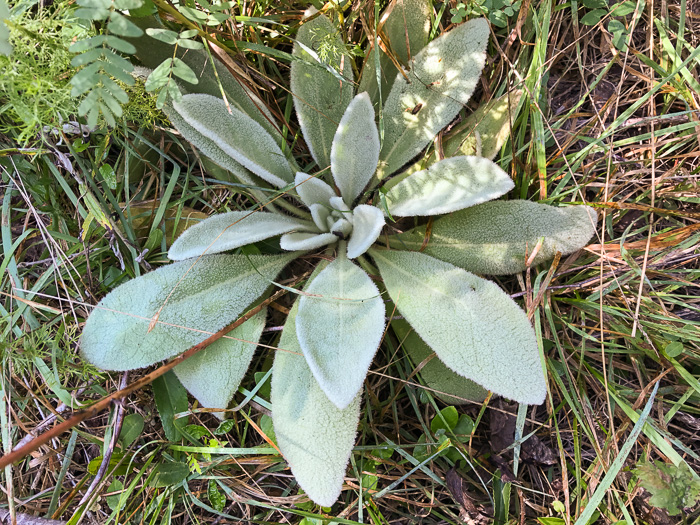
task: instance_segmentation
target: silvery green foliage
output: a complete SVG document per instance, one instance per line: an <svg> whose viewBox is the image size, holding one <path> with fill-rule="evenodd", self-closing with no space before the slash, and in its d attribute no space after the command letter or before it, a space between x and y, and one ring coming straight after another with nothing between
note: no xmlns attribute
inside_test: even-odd
<svg viewBox="0 0 700 525"><path fill-rule="evenodd" d="M254 186L259 185L262 181L237 161L226 153L215 141L207 137L188 124L188 123L178 112L173 110L171 107L165 106L164 111L172 123L188 141L196 145L205 155L219 166L227 170L236 176L241 182Z"/></svg>
<svg viewBox="0 0 700 525"><path fill-rule="evenodd" d="M248 368L265 325L267 311L263 310L219 340L175 367L174 371L181 383L204 407L225 409L236 392L241 381Z"/></svg>
<svg viewBox="0 0 700 525"><path fill-rule="evenodd" d="M515 90L480 106L461 124L451 131L449 136L443 139L443 150L446 156L463 155L476 155L490 160L494 159L501 149L512 129L512 123L524 91L520 90Z"/></svg>
<svg viewBox="0 0 700 525"><path fill-rule="evenodd" d="M288 462L296 479L313 501L320 505L329 506L335 502L341 491L345 473L354 442L359 417L360 395L356 395L347 407L340 409L331 402L319 385L302 353L296 331L296 318L299 307L298 301L292 309L285 324L279 346L283 350L276 353L273 368L271 388L272 418L279 448Z"/></svg>
<svg viewBox="0 0 700 525"><path fill-rule="evenodd" d="M227 107L221 99L205 94L184 95L181 101L173 103L173 108L191 128L214 143L226 154L249 170L274 186L282 187L294 180L294 173L286 158L274 139L266 132L262 126L245 113L233 107ZM203 151L211 143L197 144L197 135L186 138Z"/></svg>
<svg viewBox="0 0 700 525"><path fill-rule="evenodd" d="M380 177L388 176L414 157L431 142L435 135L453 119L471 97L485 63L485 51L489 34L488 24L485 19L476 19L459 26L429 44L416 55L412 69L407 73L408 81L402 76L397 76L384 108L384 140L380 154Z"/></svg>
<svg viewBox="0 0 700 525"><path fill-rule="evenodd" d="M567 256L583 247L594 234L597 217L595 210L586 206L574 206L559 208L522 200L510 201L494 201L460 211L434 221L432 225L429 239L422 252L476 273L492 275L500 275L516 273L524 270L527 256L533 252L539 241L544 239L532 263L538 264L552 258L558 251ZM420 250L425 242L426 228L422 226L393 237L389 245L399 249Z"/></svg>
<svg viewBox="0 0 700 525"><path fill-rule="evenodd" d="M272 213L249 211L236 211L213 216L187 229L174 243L167 254L171 260L181 260L207 254L215 254L286 233L294 230L317 231L316 227L312 222Z"/></svg>
<svg viewBox="0 0 700 525"><path fill-rule="evenodd" d="M472 156L461 156L441 160L427 169L412 174L391 188L386 196L392 216L426 216L444 214L459 210L497 198L511 190L514 185L509 176L499 167L488 159Z"/></svg>
<svg viewBox="0 0 700 525"><path fill-rule="evenodd" d="M432 3L428 0L398 0L389 4L387 11L380 18L380 31L384 45L389 47L402 67L410 69L414 58L420 50L428 44L431 22ZM363 73L358 91L368 93L374 105L378 110L379 94L375 61L375 50L371 49L365 61ZM381 87L382 99L386 98L399 72L393 62L382 50L379 57L380 66L379 77L381 81Z"/></svg>
<svg viewBox="0 0 700 525"><path fill-rule="evenodd" d="M401 314L447 366L455 372L476 382L485 388L522 403L539 404L545 400L546 384L535 335L525 313L495 284L459 268L418 252L372 250L371 254L379 269L386 288Z"/></svg>
<svg viewBox="0 0 700 525"><path fill-rule="evenodd" d="M331 169L335 183L347 205L351 205L370 181L376 170L380 148L379 136L374 120L375 115L373 107L367 93L361 93L354 98L348 106L339 124L332 143L331 152Z"/></svg>
<svg viewBox="0 0 700 525"><path fill-rule="evenodd" d="M344 409L356 398L384 332L384 302L377 288L366 273L346 258L341 255L316 276L305 290L306 294L300 298L296 322L296 329L300 345L310 368L319 385L328 398L340 409Z"/></svg>
<svg viewBox="0 0 700 525"><path fill-rule="evenodd" d="M351 60L329 19L309 11L297 35L290 81L302 134L320 170L305 174L281 150L290 151L251 115L252 108L225 104L211 95L189 94L169 109L174 126L201 151L248 183L261 179L286 191L284 207L304 220L273 210L232 213L208 218L182 235L168 253L172 259L189 258L125 284L106 297L87 322L81 346L86 357L103 368L124 369L145 366L185 350L206 335L159 323L148 333L149 322L161 308L160 321L211 332L224 326L264 293L284 265L300 253L272 257L213 254L278 236L281 251L326 250L286 321L272 369L272 412L278 443L301 487L319 504L331 506L340 492L357 425L362 385L385 330L385 302L390 299L420 338L410 346L438 356L425 375L437 384L469 377L481 386L465 383L478 399L487 388L525 404L543 402L546 384L535 334L523 310L494 284L468 272L500 273L521 271L525 255L544 237L536 263L558 251L574 252L592 236L595 214L585 207L558 209L520 201L484 203L505 194L514 186L508 175L490 160L472 156L450 157L426 167L409 167L377 192L376 188L424 149L464 105L476 85L484 63L489 25L483 20L473 20L426 44L420 38L396 46L407 62L405 72L396 72L386 103L384 142L380 142L371 96L364 92L354 95ZM250 359L253 346L226 341L213 346L177 371L187 388L206 406L225 407ZM386 225L396 216L424 216L450 214L434 220L430 237L424 225L394 236ZM390 4L410 28L417 24L420 0L405 0ZM238 329L232 336L255 343L261 330L262 314ZM386 21L392 40L400 40L400 17ZM206 369L216 369L214 394Z"/></svg>
<svg viewBox="0 0 700 525"><path fill-rule="evenodd" d="M331 162L331 146L337 125L353 97L351 57L345 53L345 45L331 22L325 16L317 14L317 10L312 7L305 14L306 21L298 31L293 53L299 60L292 61L290 82L297 114L302 131L312 156L320 168L326 168ZM329 46L330 39L330 56L319 56L318 52L322 44Z"/></svg>
<svg viewBox="0 0 700 525"><path fill-rule="evenodd" d="M174 263L127 282L108 294L96 307L86 323L81 340L82 355L98 367L109 370L126 370L144 367L178 354L203 340L240 316L252 302L262 295L285 265L294 257L292 253L276 256L215 255L205 257L196 262L192 260Z"/></svg>
<svg viewBox="0 0 700 525"><path fill-rule="evenodd" d="M427 386L433 390L432 394L449 404L463 404L470 401L481 404L486 398L489 392L474 382L463 377L449 369L435 354L431 348L425 343L405 319L392 319L391 326L398 339L398 343L410 358L415 366L421 365L426 359L430 358L420 369L420 375Z"/></svg>

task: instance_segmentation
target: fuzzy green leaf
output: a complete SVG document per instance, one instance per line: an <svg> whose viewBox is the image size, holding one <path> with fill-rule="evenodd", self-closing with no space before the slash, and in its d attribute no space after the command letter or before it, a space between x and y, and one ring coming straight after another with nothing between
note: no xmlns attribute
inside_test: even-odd
<svg viewBox="0 0 700 525"><path fill-rule="evenodd" d="M294 180L294 174L288 162L276 142L260 125L247 115L231 106L231 114L222 100L212 96L201 94L184 95L180 102L174 103L173 107L191 127L218 145L220 149L251 171L273 185L282 187ZM192 143L204 151L197 142Z"/></svg>
<svg viewBox="0 0 700 525"><path fill-rule="evenodd" d="M289 232L293 230L316 231L315 225L310 222L274 213L247 211L235 211L227 213L215 215L193 226L184 232L173 244L168 253L168 257L173 260L181 260L201 255L205 253L209 255L229 250Z"/></svg>
<svg viewBox="0 0 700 525"><path fill-rule="evenodd" d="M469 401L481 403L486 397L488 392L476 383L450 370L436 355L428 361L420 370L420 375L428 387L436 391L432 394L445 402L451 404L463 404ZM392 328L398 339L400 345L409 356L416 367L433 354L433 350L425 343L404 319L393 319L391 323Z"/></svg>
<svg viewBox="0 0 700 525"><path fill-rule="evenodd" d="M352 220L353 228L347 249L347 254L348 258L353 259L365 253L369 248L378 238L385 223L384 215L377 207L368 205L357 205L353 211Z"/></svg>
<svg viewBox="0 0 700 525"><path fill-rule="evenodd" d="M361 93L354 98L348 106L339 124L334 137L331 150L331 171L337 187L346 203L350 206L360 194L368 183L376 170L379 155L380 145L378 132L374 120L374 110L367 93Z"/></svg>
<svg viewBox="0 0 700 525"><path fill-rule="evenodd" d="M310 294L300 297L296 326L299 342L309 365L321 388L332 402L340 409L347 407L353 400L361 387L384 332L384 304L377 288L365 272L346 258L341 256L328 265L305 289Z"/></svg>
<svg viewBox="0 0 700 525"><path fill-rule="evenodd" d="M228 337L220 339L202 351L196 354L174 368L175 373L183 385L204 407L225 409L236 392L240 383L248 368L266 321L266 310L263 310L237 328L227 334ZM215 413L216 417L223 418L223 414Z"/></svg>
<svg viewBox="0 0 700 525"><path fill-rule="evenodd" d="M546 385L535 334L526 315L511 298L494 283L478 277L450 264L417 252L371 250L371 254L376 262L388 292L400 312L422 338L448 367L457 373L474 381L485 388L521 403L538 404L544 402Z"/></svg>
<svg viewBox="0 0 700 525"><path fill-rule="evenodd" d="M496 157L512 130L511 120L515 119L517 107L524 92L520 90L515 90L480 106L461 124L450 133L449 137L443 139L443 150L446 157L452 157L458 155L477 155L491 160Z"/></svg>
<svg viewBox="0 0 700 525"><path fill-rule="evenodd" d="M412 174L390 189L386 196L391 216L425 216L443 214L459 210L497 198L511 190L514 185L507 173L494 163L484 158L472 156L462 156L445 159L424 170Z"/></svg>
<svg viewBox="0 0 700 525"><path fill-rule="evenodd" d="M297 42L294 46L293 54L300 59L291 63L291 90L294 95L294 103L304 138L315 161L322 169L330 165L331 146L338 124L353 96L351 57L344 53L345 47L335 28L328 18L321 14L302 25L297 34ZM314 57L303 49L302 45L318 53L321 46L331 46L336 53L328 56L321 66L318 56ZM341 81L329 71L325 70L324 65L341 72L346 81ZM316 10L312 8L304 14L307 18L315 14Z"/></svg>
<svg viewBox="0 0 700 525"><path fill-rule="evenodd" d="M86 323L81 340L82 355L90 362L101 368L111 370L126 370L144 367L182 352L205 339L241 315L250 304L262 294L281 270L297 254L287 254L278 256L213 255L204 257L197 261L184 261L171 264L125 283L106 296L93 311ZM149 332L149 326L158 313L157 322Z"/></svg>
<svg viewBox="0 0 700 525"><path fill-rule="evenodd" d="M410 67L412 60L423 47L428 43L432 5L429 0L399 0L391 2L380 18L383 25L381 29L385 37L383 43L392 50L397 60L405 67ZM379 94L375 64L374 48L372 49L365 62L359 88L359 92L367 91L374 105L378 105ZM399 73L392 61L382 50L380 54L380 72L382 97L386 99L396 78Z"/></svg>
<svg viewBox="0 0 700 525"><path fill-rule="evenodd" d="M334 243L338 241L338 237L331 233L319 233L321 234L300 232L298 233L290 233L282 235L280 239L280 247L285 250L292 251L304 251L313 250Z"/></svg>
<svg viewBox="0 0 700 525"><path fill-rule="evenodd" d="M2 55L9 56L12 52L12 46L9 39L10 33L9 29L5 22L5 20L10 18L9 9L5 0L0 0L0 54Z"/></svg>
<svg viewBox="0 0 700 525"><path fill-rule="evenodd" d="M558 252L567 255L581 249L595 233L596 211L587 206L555 207L523 200L489 202L460 211L434 221L432 225L429 241L423 251L427 254L476 273L492 275L499 275L516 273L524 270L527 256L532 253L540 240L544 240L534 259L534 264L539 264L552 258ZM390 247L411 250L421 250L425 237L425 225L390 239Z"/></svg>
<svg viewBox="0 0 700 525"><path fill-rule="evenodd" d="M319 204L323 206L327 206L330 198L335 197L336 194L332 187L323 181L318 177L301 172L297 172L295 179L296 190L302 201L309 207L315 204Z"/></svg>
<svg viewBox="0 0 700 525"><path fill-rule="evenodd" d="M191 126L170 106L164 106L163 109L166 114L173 125L183 136L187 140L193 144L195 144L200 151L219 166L227 170L236 176L241 182L254 186L265 186L264 182L249 171L243 166L222 150L216 142L203 135Z"/></svg>
<svg viewBox="0 0 700 525"><path fill-rule="evenodd" d="M485 62L485 51L489 35L488 24L485 19L475 19L459 26L428 44L415 58L412 70L407 73L409 81L398 75L384 107L384 140L380 154L380 178L390 175L418 154L457 114L470 97L478 81Z"/></svg>
<svg viewBox="0 0 700 525"><path fill-rule="evenodd" d="M355 439L359 419L360 399L359 393L345 409L340 410L330 401L317 382L301 352L296 333L296 317L299 303L297 300L288 317L279 344L280 349L275 356L271 385L271 397L273 424L278 445L299 484L313 501L322 506L332 506L341 492L345 473Z"/></svg>

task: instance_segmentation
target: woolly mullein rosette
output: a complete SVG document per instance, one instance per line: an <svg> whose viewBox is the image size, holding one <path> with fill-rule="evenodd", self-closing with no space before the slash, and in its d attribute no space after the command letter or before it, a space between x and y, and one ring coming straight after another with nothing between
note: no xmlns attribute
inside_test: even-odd
<svg viewBox="0 0 700 525"><path fill-rule="evenodd" d="M105 297L87 320L81 343L83 355L97 366L115 371L144 367L176 355L230 323L273 290L281 272L294 258L323 249L332 260L321 259L290 311L279 340L272 373L271 406L277 443L299 484L314 502L328 507L337 500L355 439L364 380L387 327L385 313L394 309L437 357L444 371L465 382L529 405L544 402L546 378L534 330L522 309L494 283L476 274L502 275L524 270L528 249L539 245L535 263L580 249L594 233L596 213L586 206L556 208L526 201L494 201L514 188L510 176L489 158L461 154L427 163L418 156L459 112L473 93L485 62L489 26L483 18L466 22L429 43L421 1L399 2L387 21L389 30L399 17L423 32L412 36L410 69L376 81L360 81L367 89L356 95L348 55L319 60L318 48L330 39L344 49L329 19L310 10L297 35L290 80L299 122L317 170L302 171L265 113L242 104L227 104L210 94L191 92L167 109L171 121L188 141L242 183L259 202L259 209L218 214L190 228L175 241L167 255L176 262L122 285ZM174 370L181 382L205 407L227 408L249 364L266 321L263 311ZM278 255L247 255L235 253L239 248L279 236ZM416 217L417 227L390 236L387 227L401 217ZM380 137L375 111L382 88L387 95L382 106L383 141ZM287 196L270 203L269 192L282 192ZM407 42L397 38L398 54ZM432 217L429 233L423 217Z"/></svg>

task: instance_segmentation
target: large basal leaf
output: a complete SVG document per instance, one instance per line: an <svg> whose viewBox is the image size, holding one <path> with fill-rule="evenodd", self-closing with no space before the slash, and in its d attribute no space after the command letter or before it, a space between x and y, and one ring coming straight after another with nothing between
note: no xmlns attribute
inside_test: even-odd
<svg viewBox="0 0 700 525"><path fill-rule="evenodd" d="M181 260L201 255L205 253L209 255L232 249L296 230L301 231L317 231L316 226L311 222L274 213L249 211L234 211L213 216L193 226L187 230L177 239L168 252L168 257L173 260Z"/></svg>
<svg viewBox="0 0 700 525"><path fill-rule="evenodd" d="M267 133L263 127L246 114L232 107L228 109L222 99L202 94L191 94L183 96L181 101L173 103L173 107L188 124L198 132L215 143L226 154L264 180L281 188L294 180L294 172L275 140ZM195 146L200 147L196 142L192 142Z"/></svg>
<svg viewBox="0 0 700 525"><path fill-rule="evenodd" d="M443 138L443 150L446 157L451 157L457 155L476 155L492 160L499 152L512 131L512 122L515 118L517 108L524 91L516 90L483 104L462 123L458 127L451 131L448 137Z"/></svg>
<svg viewBox="0 0 700 525"><path fill-rule="evenodd" d="M216 59L212 62L210 53L205 50L177 48L150 37L145 36L140 38L126 38L130 43L134 45L140 64L149 69L154 69L166 60L173 57L173 52L189 67L196 72L198 81L195 85L179 79L178 80L186 92L208 94L218 98L222 97L222 87L231 107L235 108L251 117L267 131L281 146L284 142L284 138L278 129L273 124L274 120L263 102L241 83L241 81L235 78L228 68ZM155 17L149 17L137 18L133 17L129 20L142 29L164 27Z"/></svg>
<svg viewBox="0 0 700 525"><path fill-rule="evenodd" d="M369 367L383 335L385 325L383 301L376 286L364 271L341 255L330 264L307 286L306 290L310 295L304 295L299 300L299 311L295 322L300 345L312 371L322 389L333 403L341 409L348 406L361 388Z"/></svg>
<svg viewBox="0 0 700 525"><path fill-rule="evenodd" d="M304 138L314 159L320 168L330 166L331 147L337 126L353 96L353 74L351 64L352 58L345 53L345 46L332 23L321 14L303 24L298 31L293 53L299 60L292 61L290 81L295 107ZM309 18L317 12L314 7L305 12L305 17ZM317 54L323 45L326 49L327 57ZM302 45L313 51L317 56L313 56L304 49ZM325 67L332 68L338 75L328 71ZM339 76L347 80L342 82Z"/></svg>
<svg viewBox="0 0 700 525"><path fill-rule="evenodd" d="M431 230L429 240L423 252L476 273L492 275L499 275L516 273L524 270L527 256L532 253L540 240L544 240L534 259L534 265L552 259L557 252L567 255L581 249L595 233L597 214L592 208L585 206L555 207L523 200L489 202L460 211L434 221ZM425 225L390 238L390 247L409 250L420 250L425 240Z"/></svg>
<svg viewBox="0 0 700 525"><path fill-rule="evenodd" d="M386 195L389 211L394 216L426 216L444 214L459 210L500 197L512 189L514 185L507 173L490 160L473 156L461 156L445 159L421 171L412 174L390 189Z"/></svg>
<svg viewBox="0 0 700 525"><path fill-rule="evenodd" d="M428 43L432 6L431 2L427 0L398 0L390 3L380 17L382 40L384 47L393 52L395 59L405 68L412 68L412 58ZM358 92L367 91L374 105L378 106L379 94L375 64L375 50L372 48L364 64L362 76ZM380 53L380 72L382 97L386 98L399 72L393 62L382 49Z"/></svg>
<svg viewBox="0 0 700 525"><path fill-rule="evenodd" d="M275 357L271 386L272 417L278 445L299 484L314 502L323 506L332 506L341 492L345 473L355 440L355 435L359 419L360 399L359 393L345 409L338 409L320 388L303 355L297 339L296 330L297 301L287 318Z"/></svg>
<svg viewBox="0 0 700 525"><path fill-rule="evenodd" d="M503 396L525 404L541 404L546 395L546 383L535 334L526 315L511 298L493 283L469 273L462 269L417 252L375 250L370 251L378 267L386 288L399 311L421 337L450 369Z"/></svg>
<svg viewBox="0 0 700 525"><path fill-rule="evenodd" d="M98 367L109 370L126 370L144 367L178 354L199 343L237 318L256 299L262 294L281 270L297 253L274 256L214 255L204 257L197 261L182 261L165 266L121 285L101 300L86 322L80 343L83 356ZM148 328L158 313L157 322Z"/></svg>
<svg viewBox="0 0 700 525"><path fill-rule="evenodd" d="M412 70L407 73L408 81L401 75L397 76L384 108L384 136L380 156L379 179L384 178L394 172L418 154L457 114L470 97L478 81L485 62L485 51L489 35L488 23L483 19L475 19L459 26L428 44L415 58Z"/></svg>
<svg viewBox="0 0 700 525"><path fill-rule="evenodd" d="M446 403L451 404L464 404L470 401L480 403L486 398L488 392L473 381L462 376L449 369L438 357L434 356L420 369L420 375L428 387L435 391L431 393ZM392 319L391 325L401 347L409 356L416 367L433 354L433 350L425 343L404 319Z"/></svg>
<svg viewBox="0 0 700 525"><path fill-rule="evenodd" d="M361 93L354 98L347 108L336 131L331 150L331 172L343 198L348 205L352 204L368 183L376 170L380 147L379 136L374 120L374 110L367 93Z"/></svg>
<svg viewBox="0 0 700 525"><path fill-rule="evenodd" d="M210 139L188 124L186 120L176 111L171 106L166 105L163 109L173 125L187 141L194 145L207 157L219 166L234 174L242 183L254 186L264 185L265 183L224 151L216 142Z"/></svg>
<svg viewBox="0 0 700 525"><path fill-rule="evenodd" d="M200 403L203 407L225 409L236 392L240 383L248 368L266 321L266 308L254 316L219 340L175 367L174 371L182 384ZM221 414L215 412L216 416L222 418Z"/></svg>

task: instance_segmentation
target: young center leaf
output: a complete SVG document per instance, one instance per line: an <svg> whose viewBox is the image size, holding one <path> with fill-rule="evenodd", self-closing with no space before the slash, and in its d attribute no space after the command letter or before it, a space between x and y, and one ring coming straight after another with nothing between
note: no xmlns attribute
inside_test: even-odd
<svg viewBox="0 0 700 525"><path fill-rule="evenodd" d="M321 388L332 402L340 409L347 407L355 397L361 387L384 332L384 304L376 286L364 271L341 255L314 278L306 289L307 294L299 298L299 310L296 319L296 328L300 345L312 371Z"/></svg>
<svg viewBox="0 0 700 525"><path fill-rule="evenodd" d="M327 398L310 369L299 345L296 332L296 318L299 302L297 300L286 321L275 357L271 385L272 418L278 445L299 484L314 502L323 506L332 506L341 492L345 473L354 442L359 419L360 397L359 392L344 409L340 409Z"/></svg>
<svg viewBox="0 0 700 525"><path fill-rule="evenodd" d="M540 240L544 239L534 259L534 265L553 258L557 251L567 255L581 249L595 233L597 215L594 209L586 206L555 207L523 200L487 202L435 220L432 225L429 240L422 252L475 273L491 275L499 275L516 273L524 270L527 256L532 253ZM420 251L425 239L425 225L391 238L389 243L392 248Z"/></svg>
<svg viewBox="0 0 700 525"><path fill-rule="evenodd" d="M174 371L183 386L206 408L226 408L236 392L241 381L248 368L266 321L266 309L254 316L219 340L175 367ZM219 414L214 413L218 417L224 417Z"/></svg>
<svg viewBox="0 0 700 525"><path fill-rule="evenodd" d="M424 216L444 214L459 210L500 197L512 189L514 185L508 174L492 161L480 157L470 156L460 156L445 159L424 170L411 174L389 190L386 196L389 210L392 216Z"/></svg>
<svg viewBox="0 0 700 525"><path fill-rule="evenodd" d="M180 236L171 247L167 256L172 260L181 260L205 254L213 254L229 250L292 231L317 231L316 226L311 222L275 213L248 211L235 211L227 213L215 215L191 227Z"/></svg>
<svg viewBox="0 0 700 525"><path fill-rule="evenodd" d="M304 204L311 208L315 204L327 207L330 199L337 196L333 188L318 177L301 172L297 172L295 179L295 188L299 196Z"/></svg>
<svg viewBox="0 0 700 525"><path fill-rule="evenodd" d="M376 169L380 147L379 135L374 120L374 109L367 93L361 93L352 100L345 112L336 131L331 150L331 171L337 187L346 203L351 206L371 179Z"/></svg>
<svg viewBox="0 0 700 525"><path fill-rule="evenodd" d="M338 124L353 96L353 75L350 57L345 52L345 45L330 20L322 14L317 14L316 8L310 8L305 14L306 21L299 29L293 53L299 59L292 62L290 81L296 110L304 138L314 159L321 169L330 165L331 146Z"/></svg>
<svg viewBox="0 0 700 525"><path fill-rule="evenodd" d="M366 205L358 205L354 210L352 215L353 223L353 228L351 236L347 246L347 254L348 258L353 259L365 253L369 248L378 238L385 223L385 219L381 210L374 206Z"/></svg>
<svg viewBox="0 0 700 525"><path fill-rule="evenodd" d="M414 157L434 138L436 134L452 120L471 96L481 74L486 58L485 51L489 35L488 22L484 19L475 19L459 26L428 44L415 58L412 70L407 73L409 82L401 74L397 76L384 108L384 135L380 158L379 179L384 178L397 170Z"/></svg>
<svg viewBox="0 0 700 525"><path fill-rule="evenodd" d="M228 108L223 100L209 95L201 94L184 95L180 102L173 102L173 108L191 128L212 141L225 153L249 170L271 184L281 188L294 180L294 173L288 161L275 140L267 133L263 127L246 114L232 107ZM198 143L192 142L196 147L200 147Z"/></svg>
<svg viewBox="0 0 700 525"><path fill-rule="evenodd" d="M546 385L535 334L526 315L511 298L495 284L469 273L462 269L417 252L375 250L369 251L376 263L388 292L401 314L447 366L457 373L472 380L487 389L521 403L538 404L544 402Z"/></svg>
<svg viewBox="0 0 700 525"><path fill-rule="evenodd" d="M105 297L92 312L85 325L80 345L83 356L98 367L109 370L126 370L144 367L178 354L197 344L235 319L256 299L261 296L282 269L297 253L275 256L208 255L195 262L191 260L170 264L121 285Z"/></svg>

